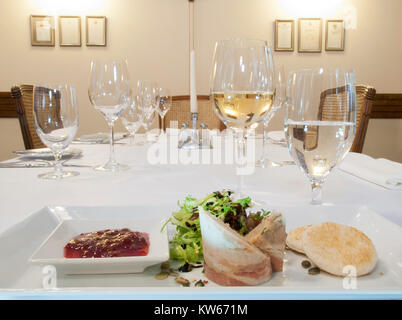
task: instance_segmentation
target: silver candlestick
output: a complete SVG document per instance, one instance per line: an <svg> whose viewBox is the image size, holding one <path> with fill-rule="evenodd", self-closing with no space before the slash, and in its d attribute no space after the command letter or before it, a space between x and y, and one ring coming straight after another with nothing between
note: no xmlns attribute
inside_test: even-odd
<svg viewBox="0 0 402 320"><path fill-rule="evenodd" d="M199 113L197 112L190 112L192 124L192 128L190 136L184 141L183 142L179 142L179 148L182 149L194 149L211 148L211 147L210 143L206 143L201 140L198 133L197 128L197 123L199 115Z"/></svg>

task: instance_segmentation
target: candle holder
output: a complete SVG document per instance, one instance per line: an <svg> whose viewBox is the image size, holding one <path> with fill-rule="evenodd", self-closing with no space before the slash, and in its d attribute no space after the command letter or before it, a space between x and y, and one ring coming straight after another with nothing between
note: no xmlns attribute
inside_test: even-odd
<svg viewBox="0 0 402 320"><path fill-rule="evenodd" d="M191 117L192 125L191 135L184 141L180 143L179 144L179 148L182 149L199 149L208 148L208 149L212 148L210 143L206 143L200 139L197 129L197 123L199 115L199 113L197 112L190 112Z"/></svg>

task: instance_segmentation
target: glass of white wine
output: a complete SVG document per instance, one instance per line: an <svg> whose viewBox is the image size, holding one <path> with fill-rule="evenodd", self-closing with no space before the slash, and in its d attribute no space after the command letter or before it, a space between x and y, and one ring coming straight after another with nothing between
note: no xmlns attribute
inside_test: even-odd
<svg viewBox="0 0 402 320"><path fill-rule="evenodd" d="M354 72L349 72L339 68L319 68L290 72L287 85L286 102L284 125L289 151L298 166L309 178L312 188L312 199L311 204L322 204L322 186L331 171L345 156L350 149L354 139L356 127L356 100L355 77Z"/></svg>
<svg viewBox="0 0 402 320"><path fill-rule="evenodd" d="M238 168L237 173L239 177L238 190L238 196L242 195L243 176L249 172L246 150L246 133L248 129L256 128L261 121L267 116L273 106L274 96L274 74L273 59L270 50L265 40L243 39L230 39L216 42L213 63L213 67L211 76L210 93L212 105L217 115L227 127L231 128L235 134L238 156L237 162Z"/></svg>

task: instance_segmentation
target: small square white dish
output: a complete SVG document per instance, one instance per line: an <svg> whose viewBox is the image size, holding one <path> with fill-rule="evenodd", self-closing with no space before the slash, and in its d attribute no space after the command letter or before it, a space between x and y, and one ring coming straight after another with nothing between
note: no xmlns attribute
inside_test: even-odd
<svg viewBox="0 0 402 320"><path fill-rule="evenodd" d="M128 273L140 273L150 266L165 261L169 259L169 252L167 234L166 228L161 231L164 221L158 218L147 216L141 216L136 212L132 212L132 217L123 213L129 208L117 210L113 207L109 208L109 216L106 211L97 215L95 208L87 207L83 207L71 209L62 207L56 207L52 209L58 211L58 216L62 218L59 224L28 260L32 263L42 265L53 265L56 269L58 273L67 274L105 274ZM138 231L148 233L150 240L149 253L145 256L115 257L109 258L64 258L64 246L74 237L82 233L85 233L108 229L121 229L128 228L132 231Z"/></svg>

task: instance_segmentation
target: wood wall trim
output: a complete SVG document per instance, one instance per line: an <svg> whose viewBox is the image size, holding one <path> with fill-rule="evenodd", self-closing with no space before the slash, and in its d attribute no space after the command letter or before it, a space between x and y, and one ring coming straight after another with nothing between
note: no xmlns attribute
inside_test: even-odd
<svg viewBox="0 0 402 320"><path fill-rule="evenodd" d="M172 100L175 101L186 100L190 100L190 96L188 95L182 95L178 96L172 96ZM209 100L209 95L197 95L197 100Z"/></svg>
<svg viewBox="0 0 402 320"><path fill-rule="evenodd" d="M370 116L371 119L402 119L402 94L387 94L389 93L383 94L377 93L373 104Z"/></svg>
<svg viewBox="0 0 402 320"><path fill-rule="evenodd" d="M17 118L18 116L17 110L13 99L10 93L11 92L0 92L0 118Z"/></svg>

